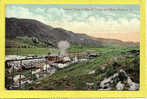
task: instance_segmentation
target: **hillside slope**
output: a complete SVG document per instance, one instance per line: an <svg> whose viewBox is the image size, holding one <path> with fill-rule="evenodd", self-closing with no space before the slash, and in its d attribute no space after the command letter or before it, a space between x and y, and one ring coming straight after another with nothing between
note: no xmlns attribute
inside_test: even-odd
<svg viewBox="0 0 147 99"><path fill-rule="evenodd" d="M55 28L48 25L42 23L36 20L28 19L24 19L10 18L6 18L6 38L12 40L17 39L17 37L28 37L32 38L33 37L37 38L38 40L42 42L46 42L50 43L54 45L57 44L55 43L62 40L66 40L73 44L85 45L92 46L100 46L101 44L101 42L94 40L90 37L86 35L82 34L74 33L70 31L65 30L61 28Z"/></svg>

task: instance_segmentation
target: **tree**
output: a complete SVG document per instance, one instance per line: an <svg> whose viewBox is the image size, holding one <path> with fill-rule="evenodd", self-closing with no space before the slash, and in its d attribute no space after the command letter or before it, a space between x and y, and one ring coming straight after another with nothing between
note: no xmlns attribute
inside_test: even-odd
<svg viewBox="0 0 147 99"><path fill-rule="evenodd" d="M38 44L39 42L38 38L34 37L32 37L32 39L33 43Z"/></svg>

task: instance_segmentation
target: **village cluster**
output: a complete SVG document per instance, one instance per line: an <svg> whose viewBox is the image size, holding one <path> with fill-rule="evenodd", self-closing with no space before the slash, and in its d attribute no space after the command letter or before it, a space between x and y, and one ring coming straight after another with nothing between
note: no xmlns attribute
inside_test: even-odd
<svg viewBox="0 0 147 99"><path fill-rule="evenodd" d="M22 56L10 55L6 56L6 88L9 89L14 89L21 88L21 87L33 82L34 81L39 83L39 81L45 77L50 76L56 72L57 70L70 66L72 64L74 64L86 61L93 58L97 57L99 55L96 53L91 53L83 58L79 58L76 56L72 58L67 56L62 57L56 56L44 56L40 57L26 56ZM9 83L11 84L8 84Z"/></svg>

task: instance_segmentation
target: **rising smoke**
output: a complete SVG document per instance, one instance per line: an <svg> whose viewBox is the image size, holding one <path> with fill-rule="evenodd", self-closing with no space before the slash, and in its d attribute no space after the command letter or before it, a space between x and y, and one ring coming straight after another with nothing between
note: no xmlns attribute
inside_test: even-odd
<svg viewBox="0 0 147 99"><path fill-rule="evenodd" d="M70 46L70 43L67 41L60 41L60 43L59 41L57 45L60 51L59 55L60 57L64 57L67 56L67 50Z"/></svg>

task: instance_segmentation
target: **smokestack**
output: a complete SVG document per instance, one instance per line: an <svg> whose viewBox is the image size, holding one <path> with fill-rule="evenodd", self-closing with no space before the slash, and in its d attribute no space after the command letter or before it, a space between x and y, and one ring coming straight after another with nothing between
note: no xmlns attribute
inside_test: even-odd
<svg viewBox="0 0 147 99"><path fill-rule="evenodd" d="M59 57L63 57L67 56L67 50L70 46L69 42L67 41L59 41L57 45L60 51L59 56Z"/></svg>

